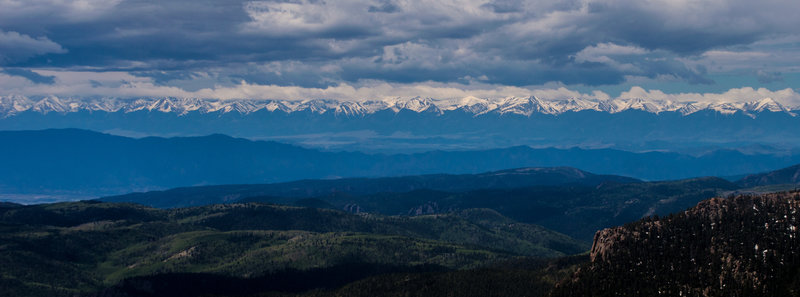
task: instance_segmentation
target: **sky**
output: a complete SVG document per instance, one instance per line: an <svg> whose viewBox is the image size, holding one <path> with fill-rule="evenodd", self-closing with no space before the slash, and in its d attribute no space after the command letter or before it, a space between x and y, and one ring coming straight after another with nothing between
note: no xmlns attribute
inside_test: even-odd
<svg viewBox="0 0 800 297"><path fill-rule="evenodd" d="M346 0L328 1L306 0L275 1L197 0L0 0L0 96L169 96L232 99L237 98L298 100L312 99L365 100L395 96L419 96L439 98L524 96L533 94L557 99L575 97L601 100L624 97L641 97L687 101L719 100L746 101L770 97L788 105L800 105L800 17L800 1L696 0L500 0L462 1Z"/></svg>

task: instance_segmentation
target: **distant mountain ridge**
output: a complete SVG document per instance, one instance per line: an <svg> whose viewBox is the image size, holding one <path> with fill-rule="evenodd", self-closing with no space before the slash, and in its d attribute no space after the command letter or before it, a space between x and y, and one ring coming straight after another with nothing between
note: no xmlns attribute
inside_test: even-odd
<svg viewBox="0 0 800 297"><path fill-rule="evenodd" d="M774 153L784 153L788 150L800 151L800 136L795 127L800 127L800 107L786 106L770 98L749 102L688 103L640 99L616 99L608 101L572 100L548 100L535 97L513 97L493 99L469 98L442 100L427 98L400 98L351 102L328 100L285 101L281 100L224 100L185 98L80 98L0 96L0 130L26 130L64 128L88 129L126 136L191 136L221 134L252 139L270 140L332 150L386 153L406 153L442 150L490 149L514 146L612 148L637 151L706 151L716 149L760 146Z"/></svg>
<svg viewBox="0 0 800 297"><path fill-rule="evenodd" d="M0 146L0 163L0 194L77 193L101 196L191 186L237 184L263 184L308 179L331 179L351 177L378 177L435 174L471 174L523 167L572 167L591 172L635 177L650 180L676 179L700 176L721 176L762 172L800 163L800 155L745 154L737 151L721 150L700 156L661 152L634 153L610 149L539 149L523 146L489 150L463 151L438 151L410 154L372 154L353 152L328 152L268 141L254 141L220 135L166 138L155 137L131 138L73 129L32 131L0 131L0 143L13 144Z"/></svg>
<svg viewBox="0 0 800 297"><path fill-rule="evenodd" d="M312 198L334 195L357 196L384 193L401 193L425 190L460 192L485 189L510 189L540 186L559 186L563 185L582 186L595 186L607 183L637 183L642 181L633 178L611 175L599 175L568 167L557 167L553 168L522 168L489 172L477 174L439 174L375 178L349 178L326 180L303 180L283 183L259 184L226 185L178 188L169 190L127 194L102 198L103 201L116 202L133 202L163 208L197 206L246 200L252 197Z"/></svg>
<svg viewBox="0 0 800 297"><path fill-rule="evenodd" d="M107 202L128 202L163 208L254 202L302 206L311 201L315 207L341 210L354 213L412 216L450 213L468 209L491 209L517 221L540 225L588 242L597 230L624 223L654 214L664 215L690 207L703 200L738 189L736 185L723 179L711 177L673 181L645 182L617 176L595 175L570 168L530 168L471 175L431 175L368 179L314 180L258 185L231 185L190 187L106 197L98 199ZM518 174L522 175L507 177L509 172Z"/></svg>
<svg viewBox="0 0 800 297"><path fill-rule="evenodd" d="M435 113L439 114L452 111L460 111L477 116L491 113L500 114L514 114L528 116L535 114L547 114L552 115L589 110L611 113L617 113L628 110L638 110L651 113L674 112L686 115L705 110L715 111L722 114L745 113L753 117L764 111L785 113L795 116L800 106L785 106L771 98L765 98L748 102L676 102L667 100L631 99L590 100L577 98L556 100L549 100L533 96L527 97L484 98L471 97L441 100L420 97L357 101L344 101L320 99L306 100L273 100L233 99L229 100L167 97L113 98L83 98L48 96L42 97L10 96L0 96L0 117L8 117L27 111L46 114L51 112L62 113L85 111L122 112L126 113L140 111L171 113L182 115L193 112L204 113L231 113L248 114L261 111L293 113L298 112L309 112L317 114L332 113L341 116L361 116L387 110L395 112L405 110L421 113Z"/></svg>
<svg viewBox="0 0 800 297"><path fill-rule="evenodd" d="M670 181L648 182L612 175L596 175L573 168L558 167L554 168L523 168L470 175L426 175L384 178L352 178L332 180L305 180L283 183L256 185L229 185L190 187L106 197L99 200L111 202L132 202L160 208L171 208L221 203L260 202L337 209L357 213L378 213L386 215L417 215L447 213L463 209L480 208L492 209L518 221L537 224L583 240L591 240L592 235L601 228L623 224L644 217L679 212L705 199L742 192L759 193L769 189L746 189L752 186L746 178L733 182L715 177L709 177ZM791 169L796 169L800 165L752 176L786 176L781 173ZM763 183L754 186L767 186L786 183L786 180L771 180L757 179Z"/></svg>
<svg viewBox="0 0 800 297"><path fill-rule="evenodd" d="M791 184L800 184L800 165L796 165L769 172L749 175L736 182L742 186L747 187L766 186L770 185Z"/></svg>

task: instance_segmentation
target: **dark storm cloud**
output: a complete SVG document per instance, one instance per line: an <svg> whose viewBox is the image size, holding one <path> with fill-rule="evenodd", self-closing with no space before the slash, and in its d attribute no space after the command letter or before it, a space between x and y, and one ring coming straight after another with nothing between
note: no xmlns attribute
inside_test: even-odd
<svg viewBox="0 0 800 297"><path fill-rule="evenodd" d="M54 76L44 76L32 71L24 69L8 68L10 69L4 69L0 70L0 72L10 75L15 76L23 77L27 79L32 82L39 84L52 84L56 81Z"/></svg>
<svg viewBox="0 0 800 297"><path fill-rule="evenodd" d="M770 72L762 70L758 70L757 72L756 70L756 77L759 82L767 84L770 83L776 82L783 81L783 77L781 72Z"/></svg>
<svg viewBox="0 0 800 297"><path fill-rule="evenodd" d="M496 13L506 13L519 12L522 7L522 1L516 0L500 0L498 1L491 1L482 5L481 7L489 9Z"/></svg>
<svg viewBox="0 0 800 297"><path fill-rule="evenodd" d="M721 1L692 2L686 1L676 10L666 7L658 7L644 1L610 1L589 3L585 26L597 27L591 33L597 38L629 42L651 50L663 49L682 54L695 54L717 47L750 43L775 29L768 24L761 26L755 26L748 23L755 21L749 18L742 9L752 9L756 5L745 5L740 1L727 1L734 5L715 6ZM709 10L724 9L728 11L709 11Z"/></svg>
<svg viewBox="0 0 800 297"><path fill-rule="evenodd" d="M399 12L400 8L396 4L389 0L381 0L375 5L373 5L369 6L368 12L377 12L390 13Z"/></svg>
<svg viewBox="0 0 800 297"><path fill-rule="evenodd" d="M651 78L670 76L692 83L713 83L697 65L687 65L685 61L713 49L746 45L766 38L795 34L800 23L792 13L800 8L797 1L776 1L765 3L735 0L727 1L645 1L623 0L583 1L531 1L509 0L477 1L395 1L391 0L291 1L241 1L187 0L165 1L130 0L106 1L94 0L74 1L33 0L0 3L0 63L10 66L134 71L135 75L152 77L159 84L213 77L223 83L235 83L239 80L267 84L318 86L369 79L397 82L458 82L470 78L484 77L484 82L508 85L525 85L552 82L593 85L621 83L627 75ZM193 76L196 72L214 73L203 78Z"/></svg>

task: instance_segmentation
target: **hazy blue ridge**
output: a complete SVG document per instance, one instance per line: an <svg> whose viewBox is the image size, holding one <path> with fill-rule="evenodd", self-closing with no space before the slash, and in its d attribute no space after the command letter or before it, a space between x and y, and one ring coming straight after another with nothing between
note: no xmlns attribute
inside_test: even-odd
<svg viewBox="0 0 800 297"><path fill-rule="evenodd" d="M676 179L699 176L726 176L768 171L800 163L800 155L748 154L733 150L719 150L698 156L664 152L635 153L611 149L565 149L547 148L537 149L525 146L473 151L437 151L409 154L375 154L322 151L269 141L253 141L216 134L211 136L166 138L150 137L137 139L74 129L33 131L0 131L0 143L13 144L0 146L0 154L7 156L0 161L0 193L79 193L96 196L188 186L230 184L259 184L323 178L398 176L427 174L471 174L510 168L570 166L598 174L612 174L650 180Z"/></svg>

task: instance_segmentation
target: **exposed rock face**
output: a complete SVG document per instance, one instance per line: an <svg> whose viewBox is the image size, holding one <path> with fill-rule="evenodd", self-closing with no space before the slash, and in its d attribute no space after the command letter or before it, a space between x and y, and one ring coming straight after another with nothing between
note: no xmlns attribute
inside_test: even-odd
<svg viewBox="0 0 800 297"><path fill-rule="evenodd" d="M362 208L357 204L352 204L352 203L344 206L343 209L345 212L354 213L356 214L364 212Z"/></svg>
<svg viewBox="0 0 800 297"><path fill-rule="evenodd" d="M800 200L800 191L754 196L740 196L707 200L684 212L663 218L648 218L620 227L605 229L596 234L591 252L591 262L577 272L571 280L563 282L554 290L553 296L800 296Z"/></svg>
<svg viewBox="0 0 800 297"><path fill-rule="evenodd" d="M430 202L430 201L423 204L413 208L409 210L407 214L410 215L423 215L441 213L440 208L437 202Z"/></svg>
<svg viewBox="0 0 800 297"><path fill-rule="evenodd" d="M601 261L607 261L609 256L613 253L614 244L624 240L627 234L619 227L614 228L609 228L597 232L594 238L592 248L590 252L590 258L592 262Z"/></svg>

